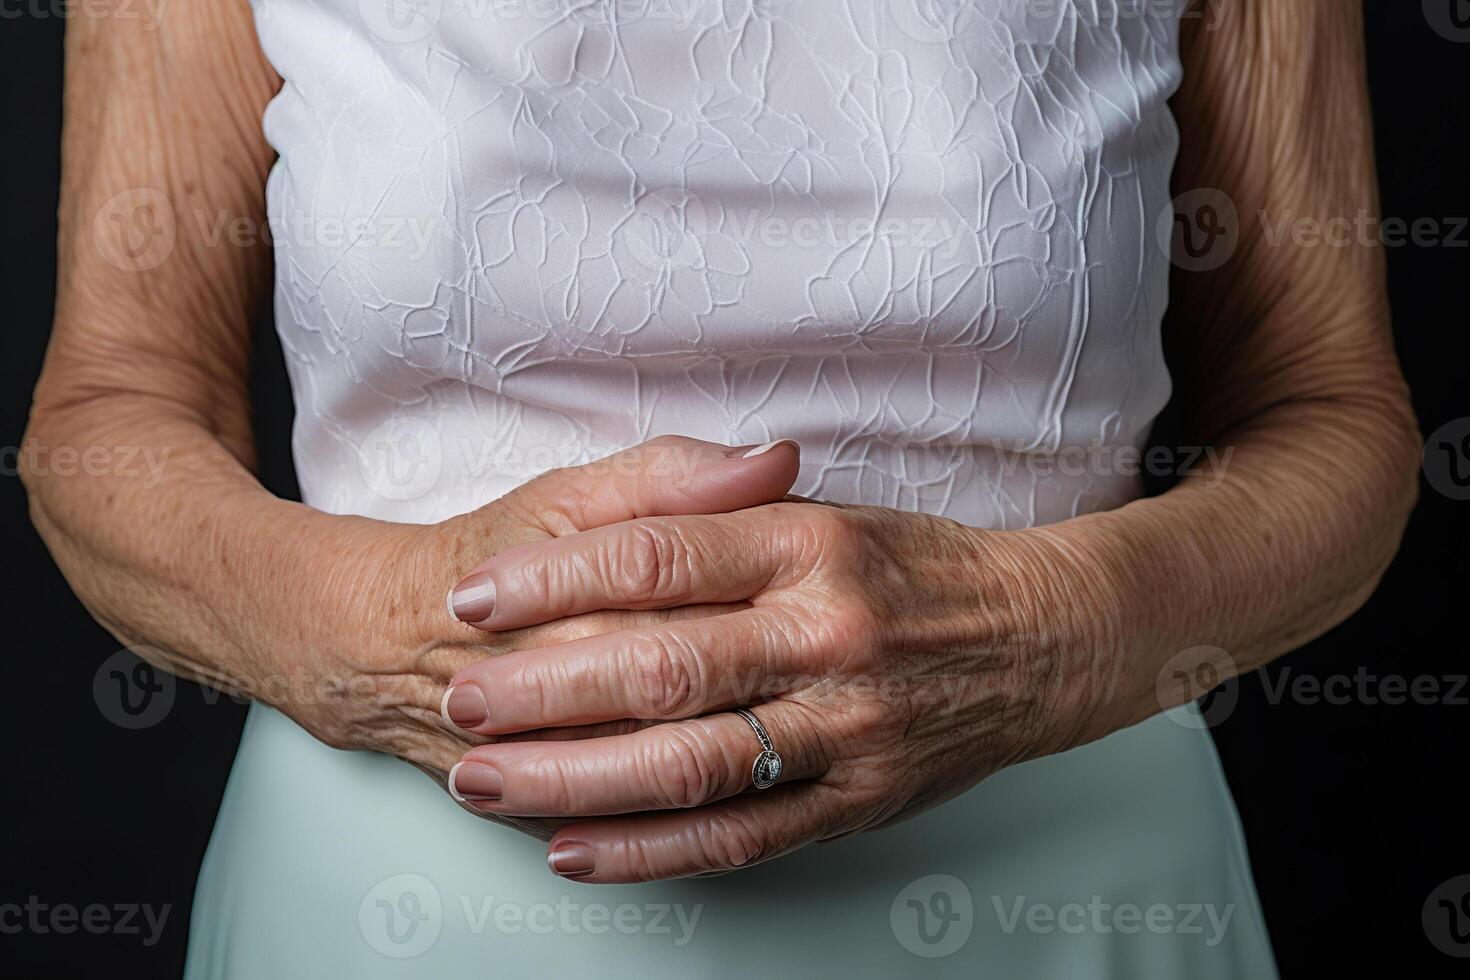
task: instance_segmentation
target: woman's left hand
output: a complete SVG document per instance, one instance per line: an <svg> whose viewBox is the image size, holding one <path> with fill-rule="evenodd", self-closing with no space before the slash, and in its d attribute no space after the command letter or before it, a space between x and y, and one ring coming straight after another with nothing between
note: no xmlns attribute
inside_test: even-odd
<svg viewBox="0 0 1470 980"><path fill-rule="evenodd" d="M1096 698L1109 687L1118 609L1101 573L1055 529L989 533L942 519L881 508L783 502L722 515L641 519L512 549L484 562L466 582L493 596L493 612L475 626L492 631L520 628L602 609L642 609L745 601L739 611L645 627L492 658L460 671L451 682L460 724L478 735L501 735L627 719L658 722L619 734L578 740L504 740L470 750L451 774L456 793L489 813L590 819L564 827L550 843L549 862L556 873L594 883L642 881L729 870L781 855L814 841L881 827L951 798L1002 767L1096 736ZM753 790L752 765L762 746L738 707L751 706L784 762L777 786Z"/></svg>

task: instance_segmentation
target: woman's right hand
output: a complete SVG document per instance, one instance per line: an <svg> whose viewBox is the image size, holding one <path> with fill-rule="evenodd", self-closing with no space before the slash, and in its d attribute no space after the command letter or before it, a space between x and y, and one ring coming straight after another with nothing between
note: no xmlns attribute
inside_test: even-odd
<svg viewBox="0 0 1470 980"><path fill-rule="evenodd" d="M689 607L677 610L596 612L496 636L457 622L446 605L447 591L474 566L508 547L640 517L727 512L782 499L796 478L795 454L777 452L742 458L749 450L667 435L589 465L551 471L475 511L432 525L408 525L358 518L321 515L305 548L315 556L297 570L289 594L295 597L272 624L244 622L236 626L245 674L228 684L278 709L329 746L385 752L412 762L444 784L444 775L469 747L489 740L466 733L446 718L442 704L449 679L460 669L487 656L555 644L673 618L714 614L729 607ZM638 724L633 721L586 731L567 729L516 735L518 739L583 737ZM545 837L557 826L551 820L506 821Z"/></svg>
<svg viewBox="0 0 1470 980"><path fill-rule="evenodd" d="M329 745L391 753L438 775L449 768L473 738L441 719L439 702L454 671L482 656L633 626L624 612L584 616L493 640L451 618L445 594L466 572L505 547L641 515L711 512L765 503L783 496L796 476L789 452L743 460L728 447L668 437L589 466L552 472L471 513L428 527L326 514L270 495L257 480L248 382L252 325L272 282L269 235L213 235L225 215L231 228L268 229L264 188L275 157L261 130L261 115L282 84L260 50L249 4L180 0L154 25L127 18L78 18L68 26L56 317L30 420L21 471L36 526L81 602L116 638L162 669L256 697L280 710ZM71 453L86 466L45 466L49 453Z"/></svg>

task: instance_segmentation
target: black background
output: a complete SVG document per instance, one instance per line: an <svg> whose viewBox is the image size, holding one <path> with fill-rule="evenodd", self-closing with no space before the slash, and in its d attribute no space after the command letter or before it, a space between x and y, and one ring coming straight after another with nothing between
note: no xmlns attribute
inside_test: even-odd
<svg viewBox="0 0 1470 980"><path fill-rule="evenodd" d="M1468 691L1455 703L1391 705L1354 695L1346 702L1268 696L1273 684L1343 676L1436 678L1444 692L1469 672L1465 624L1470 503L1452 501L1426 484L1400 555L1367 608L1325 637L1238 685L1236 706L1214 730L1248 836L1257 881L1284 977L1392 967L1417 976L1463 974L1470 961L1453 959L1431 946L1420 916L1435 886L1470 871L1466 833ZM92 692L98 666L118 648L71 594L26 518L23 487L9 471L0 478L0 538L4 564L0 728L5 794L0 902L171 905L160 942L145 947L142 935L39 932L0 935L0 970L14 976L77 976L104 971L133 976L177 976L181 969L193 885L244 717L241 705L183 683L165 720L139 731L124 730L104 717ZM0 0L0 161L4 207L0 214L0 447L18 447L49 327L53 285L63 19L52 0ZM1464 102L1470 43L1454 43L1431 29L1419 2L1369 0L1369 54L1385 216L1442 221L1468 215ZM1391 247L1388 256L1398 345L1425 434L1470 412L1464 292L1470 279L1470 230L1455 245ZM279 493L295 493L288 452L289 394L273 333L261 324L256 387L265 481Z"/></svg>

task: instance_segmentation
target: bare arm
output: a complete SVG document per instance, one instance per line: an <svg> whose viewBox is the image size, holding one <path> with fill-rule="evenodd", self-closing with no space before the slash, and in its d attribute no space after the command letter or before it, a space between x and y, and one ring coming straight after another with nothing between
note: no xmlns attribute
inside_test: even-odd
<svg viewBox="0 0 1470 980"><path fill-rule="evenodd" d="M472 564L509 545L645 514L714 511L780 498L795 478L796 459L776 453L747 461L723 448L681 439L656 440L612 465L556 471L470 514L424 528L329 514L273 497L255 481L247 385L249 327L269 284L270 256L266 245L241 246L208 238L220 212L264 226L264 183L273 156L261 132L261 111L280 83L261 55L246 0L175 0L155 25L128 18L80 17L69 22L56 320L30 418L24 474L34 520L66 577L91 612L120 639L162 667L261 698L333 746L387 751L442 774L473 741L440 716L445 683L456 668L493 652L605 631L632 621L625 615L582 617L499 644L452 620L444 608L447 589ZM665 478L668 452L683 453L694 474L688 483ZM88 460L80 468L45 465L57 450Z"/></svg>
<svg viewBox="0 0 1470 980"><path fill-rule="evenodd" d="M120 455L124 447L137 447L162 464L163 478L155 487L118 467L93 468L71 477L26 475L34 518L57 560L95 616L125 642L162 648L172 668L192 677L236 677L253 670L233 631L220 628L224 616L268 626L275 588L295 579L305 556L290 552L304 537L292 530L314 518L305 508L271 498L251 476L254 454L246 389L251 322L265 294L270 268L268 247L209 246L189 215L223 209L263 226L265 176L273 157L260 132L259 117L279 83L258 50L247 4L187 2L174 5L152 30L132 18L77 18L68 25L57 307L51 342L33 406L27 446L51 453L61 446ZM288 571L277 578L262 573L271 567Z"/></svg>
<svg viewBox="0 0 1470 980"><path fill-rule="evenodd" d="M1379 214L1359 3L1333 0L1215 4L1206 19L1186 21L1182 38L1185 80L1175 102L1182 147L1174 181L1177 194L1210 187L1228 194L1239 216L1240 240L1230 261L1210 272L1175 270L1167 334L1186 443L1233 448L1225 480L1188 479L1168 493L1089 520L1123 543L1113 572L1133 596L1127 608L1153 610L1150 627L1168 652L1207 644L1225 649L1243 672L1305 643L1343 620L1369 597L1395 552L1416 495L1420 437L1392 343L1382 248L1360 243L1306 247L1268 233L1288 217L1327 221ZM1159 707L1146 693L1161 667L1156 658L1126 659L1117 691L1131 690L1116 721L1138 720Z"/></svg>

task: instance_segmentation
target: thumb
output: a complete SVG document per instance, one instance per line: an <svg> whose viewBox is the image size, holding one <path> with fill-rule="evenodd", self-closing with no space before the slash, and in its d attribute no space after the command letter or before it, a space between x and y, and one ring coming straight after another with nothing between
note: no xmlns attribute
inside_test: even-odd
<svg viewBox="0 0 1470 980"><path fill-rule="evenodd" d="M801 456L794 441L782 440L758 446L733 447L680 436L661 436L590 464L551 471L514 490L505 500L543 525L549 533L561 535L643 517L723 513L782 500L796 480Z"/></svg>
<svg viewBox="0 0 1470 980"><path fill-rule="evenodd" d="M550 471L467 516L473 526L500 527L507 513L515 517L521 529L505 540L503 527L498 529L500 540L488 548L490 554L542 534L558 537L637 518L722 513L782 500L794 483L799 469L799 447L789 439L757 446L732 447L679 436L662 436L590 464ZM482 601L481 565L469 571L451 591L448 599L451 615L468 623L486 618L472 614L476 603ZM462 550L466 543L462 538L455 546Z"/></svg>

